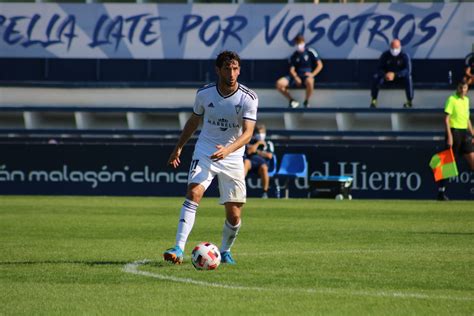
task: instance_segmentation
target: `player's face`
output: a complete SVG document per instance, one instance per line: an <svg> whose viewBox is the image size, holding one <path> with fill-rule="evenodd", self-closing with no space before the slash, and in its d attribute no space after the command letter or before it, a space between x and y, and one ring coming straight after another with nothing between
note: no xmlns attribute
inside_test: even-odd
<svg viewBox="0 0 474 316"><path fill-rule="evenodd" d="M237 61L233 60L225 64L220 68L217 68L217 73L219 77L221 83L227 85L227 86L232 87L236 85L238 76L240 75L240 67Z"/></svg>
<svg viewBox="0 0 474 316"><path fill-rule="evenodd" d="M458 95L462 97L466 96L468 91L468 86L467 84L463 84L459 86L458 87Z"/></svg>

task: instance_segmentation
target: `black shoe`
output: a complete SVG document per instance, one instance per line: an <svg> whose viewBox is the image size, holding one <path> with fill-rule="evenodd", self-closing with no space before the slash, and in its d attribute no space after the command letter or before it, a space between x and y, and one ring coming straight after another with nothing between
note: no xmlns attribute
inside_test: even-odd
<svg viewBox="0 0 474 316"><path fill-rule="evenodd" d="M309 108L310 106L308 100L305 100L303 104L305 108Z"/></svg>
<svg viewBox="0 0 474 316"><path fill-rule="evenodd" d="M444 192L439 192L438 195L437 200L440 201L449 201L449 199Z"/></svg>
<svg viewBox="0 0 474 316"><path fill-rule="evenodd" d="M377 99L372 99L370 104L370 108L376 108L377 106Z"/></svg>
<svg viewBox="0 0 474 316"><path fill-rule="evenodd" d="M404 108L412 108L412 102L411 100L407 100L403 105Z"/></svg>

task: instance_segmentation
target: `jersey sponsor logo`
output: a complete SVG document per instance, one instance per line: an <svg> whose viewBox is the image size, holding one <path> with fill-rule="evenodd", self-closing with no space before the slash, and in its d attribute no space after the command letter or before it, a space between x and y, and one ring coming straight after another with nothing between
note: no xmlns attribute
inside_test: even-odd
<svg viewBox="0 0 474 316"><path fill-rule="evenodd" d="M229 123L229 121L228 120L224 118L221 118L217 120L218 121L209 119L208 120L207 122L212 125L219 126L221 131L225 131L230 128L240 128L240 125L237 123Z"/></svg>

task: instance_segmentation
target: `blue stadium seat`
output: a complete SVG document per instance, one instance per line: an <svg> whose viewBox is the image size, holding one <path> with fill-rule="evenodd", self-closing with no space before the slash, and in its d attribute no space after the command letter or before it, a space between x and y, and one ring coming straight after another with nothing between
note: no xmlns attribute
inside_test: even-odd
<svg viewBox="0 0 474 316"><path fill-rule="evenodd" d="M289 180L299 178L307 178L308 168L307 160L305 154L284 154L282 158L280 166L275 176L278 180L277 185L280 186L279 181L280 179L285 180L285 185L281 187L285 189L285 198L289 198Z"/></svg>

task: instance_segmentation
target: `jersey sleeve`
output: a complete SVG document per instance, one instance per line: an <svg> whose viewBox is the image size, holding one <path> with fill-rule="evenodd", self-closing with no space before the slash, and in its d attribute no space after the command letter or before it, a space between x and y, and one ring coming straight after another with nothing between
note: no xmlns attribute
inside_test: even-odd
<svg viewBox="0 0 474 316"><path fill-rule="evenodd" d="M316 61L320 60L320 56L318 52L313 48L308 48L308 50L312 56L312 58L315 62Z"/></svg>
<svg viewBox="0 0 474 316"><path fill-rule="evenodd" d="M446 101L444 111L445 113L451 115L453 111L453 96L450 96Z"/></svg>
<svg viewBox="0 0 474 316"><path fill-rule="evenodd" d="M193 109L194 114L201 116L204 114L204 106L202 102L202 94L198 92L196 95L194 104Z"/></svg>
<svg viewBox="0 0 474 316"><path fill-rule="evenodd" d="M246 98L246 102L244 103L243 108L242 118L245 120L249 120L256 121L257 119L258 98L256 94L252 92L252 95L250 95Z"/></svg>

